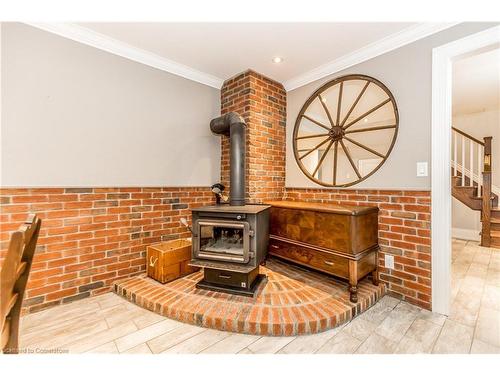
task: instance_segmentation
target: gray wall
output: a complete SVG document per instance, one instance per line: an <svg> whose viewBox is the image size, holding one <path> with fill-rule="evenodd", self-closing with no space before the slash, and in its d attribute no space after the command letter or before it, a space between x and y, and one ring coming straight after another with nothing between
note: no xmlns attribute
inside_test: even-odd
<svg viewBox="0 0 500 375"><path fill-rule="evenodd" d="M416 162L423 161L431 162L431 91L432 49L436 47L496 25L495 23L467 23L456 26L388 53L362 63L289 92L287 98L287 134L286 187L321 187L308 179L298 167L293 155L292 134L296 118L303 104L315 90L327 81L346 74L364 74L372 76L383 82L392 92L397 102L400 116L400 124L398 138L390 156L383 166L372 176L366 180L354 186L354 188L415 189L430 189L430 177L416 177Z"/></svg>
<svg viewBox="0 0 500 375"><path fill-rule="evenodd" d="M455 238L474 240L480 241L481 221L481 212L473 210L458 200L454 198L452 200L452 236Z"/></svg>
<svg viewBox="0 0 500 375"><path fill-rule="evenodd" d="M220 140L209 132L209 120L220 113L220 94L219 90L170 74L22 24L14 23L3 23L1 32L2 50L1 152L2 160L1 182L3 186L204 186L219 180L220 170Z"/></svg>

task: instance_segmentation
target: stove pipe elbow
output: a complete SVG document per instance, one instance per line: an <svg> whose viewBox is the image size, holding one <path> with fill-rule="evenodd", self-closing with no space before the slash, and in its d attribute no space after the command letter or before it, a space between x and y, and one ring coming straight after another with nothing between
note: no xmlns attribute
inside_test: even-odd
<svg viewBox="0 0 500 375"><path fill-rule="evenodd" d="M245 166L246 144L246 124L243 118L235 112L231 112L210 121L210 128L213 133L220 135L229 136L230 140L230 196L229 203L234 206L245 205Z"/></svg>

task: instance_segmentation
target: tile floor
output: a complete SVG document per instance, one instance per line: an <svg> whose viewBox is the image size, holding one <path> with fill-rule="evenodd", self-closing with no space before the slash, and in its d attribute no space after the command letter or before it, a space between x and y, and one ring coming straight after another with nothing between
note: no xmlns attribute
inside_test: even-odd
<svg viewBox="0 0 500 375"><path fill-rule="evenodd" d="M500 250L484 248L473 242L453 240L453 250L452 309L449 317L435 314L388 296L383 297L377 304L347 324L319 334L295 337L264 337L224 332L189 325L168 319L143 309L111 293L52 308L23 318L21 336L21 346L34 352L46 349L58 349L62 352L79 353L238 353L246 354L259 353L478 353L500 353Z"/></svg>

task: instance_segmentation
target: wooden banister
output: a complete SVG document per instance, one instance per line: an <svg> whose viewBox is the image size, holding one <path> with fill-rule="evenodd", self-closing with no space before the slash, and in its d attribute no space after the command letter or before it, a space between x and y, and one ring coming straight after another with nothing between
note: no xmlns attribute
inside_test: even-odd
<svg viewBox="0 0 500 375"><path fill-rule="evenodd" d="M490 247L492 242L491 229L491 217L492 213L493 199L496 195L492 193L492 137L484 137L482 142L461 130L452 126L453 135L452 140L452 161L454 177L461 179L456 181L458 187L465 187L467 180L469 187L475 187L475 193L480 200L481 204L476 206L478 210L481 207L481 219L482 223L481 238L481 246ZM476 174L474 173L475 165L477 168ZM468 147L468 152L465 151ZM477 155L477 160L474 159Z"/></svg>
<svg viewBox="0 0 500 375"><path fill-rule="evenodd" d="M492 148L492 137L484 137L484 150L483 173L483 183L482 206L482 221L481 244L482 246L489 247L491 243L491 231L490 227L491 211L491 205L492 175L491 171L492 155L491 156Z"/></svg>
<svg viewBox="0 0 500 375"><path fill-rule="evenodd" d="M452 126L452 130L465 137L471 140L476 143L481 144L479 145L485 146L485 143L479 140L464 132L457 128L453 127Z"/></svg>

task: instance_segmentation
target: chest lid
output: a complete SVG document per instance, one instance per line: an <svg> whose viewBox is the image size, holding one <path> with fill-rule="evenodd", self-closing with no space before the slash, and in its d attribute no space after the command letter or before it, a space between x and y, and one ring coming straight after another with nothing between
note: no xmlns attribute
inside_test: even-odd
<svg viewBox="0 0 500 375"><path fill-rule="evenodd" d="M298 201L291 201L283 200L281 201L271 201L265 202L273 207L290 209L305 210L338 214L343 215L357 216L377 212L379 211L378 207L366 206L345 205L341 205L329 203L321 203Z"/></svg>

